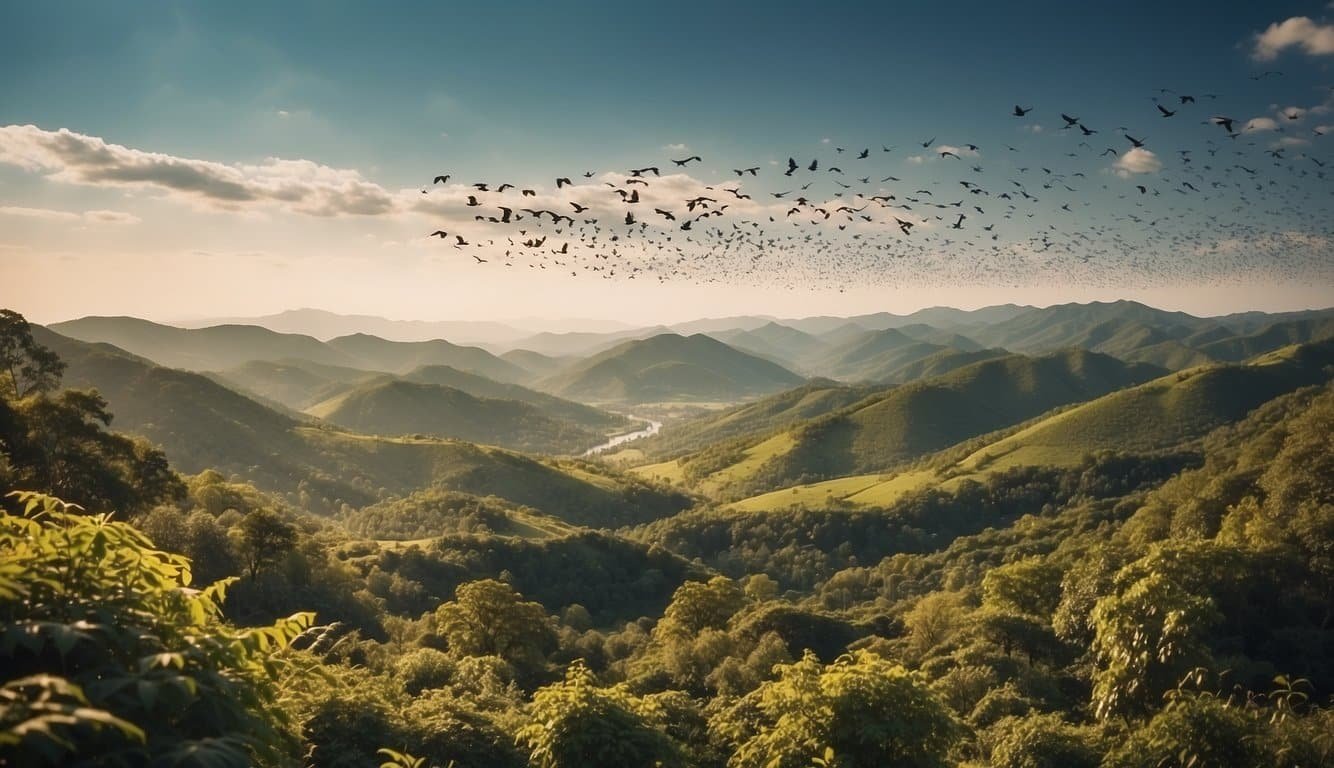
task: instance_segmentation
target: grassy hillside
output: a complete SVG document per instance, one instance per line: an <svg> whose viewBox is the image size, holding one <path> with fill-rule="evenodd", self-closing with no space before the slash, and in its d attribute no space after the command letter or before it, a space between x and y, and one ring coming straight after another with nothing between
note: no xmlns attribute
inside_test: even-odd
<svg viewBox="0 0 1334 768"><path fill-rule="evenodd" d="M964 440L1020 422L1058 406L1090 399L1158 376L1163 370L1142 364L1126 364L1113 358L1078 349L1038 358L1014 355L973 364L941 377L889 389L829 415L792 427L788 443L757 464L745 444L723 444L680 460L683 477L694 486L717 491L725 499L815 480L878 471L908 462Z"/></svg>
<svg viewBox="0 0 1334 768"><path fill-rule="evenodd" d="M772 392L802 383L801 377L777 364L738 350L702 334L685 337L674 334L662 334L648 339L625 342L575 365L558 375L541 382L541 388L563 396L588 401L654 402L676 400L734 400Z"/></svg>
<svg viewBox="0 0 1334 768"><path fill-rule="evenodd" d="M531 452L559 454L577 454L601 442L602 435L567 421L550 417L537 406L513 400L478 397L450 386L397 379L373 381L308 408L306 412L328 422L365 434L392 436L419 434L471 441Z"/></svg>
<svg viewBox="0 0 1334 768"><path fill-rule="evenodd" d="M759 494L734 504L737 509L752 511L780 508L794 504L876 506L892 503L902 496L931 487L954 488L966 480L982 480L994 474L1026 466L1073 466L1089 454L1107 450L1146 453L1186 450L1210 431L1238 421L1266 402L1301 388L1329 382L1334 361L1334 342L1326 341L1284 349L1243 365L1214 365L1172 374L1065 409L980 444L956 447L919 467L889 474L863 473Z"/></svg>
<svg viewBox="0 0 1334 768"><path fill-rule="evenodd" d="M1201 351L1218 360L1239 361L1269 352L1289 345L1334 338L1334 316L1324 315L1274 323L1254 333L1212 340L1200 346Z"/></svg>
<svg viewBox="0 0 1334 768"><path fill-rule="evenodd" d="M669 457L700 450L718 442L770 433L784 427L830 413L862 400L883 388L877 385L849 385L825 379L819 379L787 391L717 413L682 422L667 424L657 436L636 442L634 446L648 456Z"/></svg>
<svg viewBox="0 0 1334 768"><path fill-rule="evenodd" d="M684 495L663 492L591 464L534 459L501 449L450 440L377 438L304 424L261 405L201 375L157 366L109 347L85 344L36 327L33 335L67 361L66 385L97 388L109 402L116 429L143 436L163 448L175 468L188 473L211 468L246 479L262 489L285 494L311 509L332 512L347 506L358 507L434 485L482 496L494 495L582 525L618 525L665 516L692 504Z"/></svg>
<svg viewBox="0 0 1334 768"><path fill-rule="evenodd" d="M534 406L546 417L570 422L588 430L598 432L626 427L629 422L625 417L575 402L537 391L515 384L500 382L478 375L446 366L426 366L409 372L401 378L409 381L450 387L464 392L475 397L516 401Z"/></svg>

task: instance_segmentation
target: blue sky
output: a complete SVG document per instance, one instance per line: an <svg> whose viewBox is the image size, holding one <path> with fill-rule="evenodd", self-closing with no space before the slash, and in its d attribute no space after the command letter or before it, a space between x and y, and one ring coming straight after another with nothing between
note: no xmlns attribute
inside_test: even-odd
<svg viewBox="0 0 1334 768"><path fill-rule="evenodd" d="M1029 165L1059 163L1071 143L1049 139L1066 110L1114 137L1118 126L1149 134L1156 146L1199 146L1199 119L1158 121L1150 99L1161 86L1183 93L1218 92L1236 117L1247 120L1287 106L1319 107L1327 97L1334 55L1292 44L1267 61L1255 57L1256 34L1291 17L1309 17L1319 31L1334 15L1322 2L1024 3L723 3L707 6L619 3L45 3L7 4L0 11L0 124L69 131L144 152L245 167L280 157L353 172L388 191L414 187L443 170L465 179L502 179L530 185L585 169L618 169L662 161L677 144L714 161L696 171L702 183L726 178L727 168L825 152L829 146L909 148L933 135L952 145L977 143L988 162L999 159L993 147L1017 145ZM0 207L73 212L85 218L76 229L54 217L9 215L0 224L0 278L38 294L104 270L107 279L37 310L51 316L134 310L159 317L268 311L300 305L394 314L450 316L434 299L461 284L458 312L481 313L474 294L515 290L516 282L406 256L412 277L366 281L388 268L385 253L422 226L353 214L332 223L277 209L258 217L186 206L157 191L62 181L58 169L39 170L0 162ZM909 308L914 294L802 292L794 296L769 286L660 285L657 293L605 281L525 282L515 306L491 304L493 316L583 314L590 303L609 313L643 312L643 320L672 319L673 312L765 311L767 303L811 310ZM976 287L953 303L1103 297L1111 287L1044 284ZM1261 298L1267 306L1331 299L1327 271ZM91 223L88 211L115 211L137 221L107 233ZM1243 295L1201 287L1192 309L1207 311ZM228 285L230 297L188 295L200 281ZM1319 201L1329 182L1302 176L1306 196ZM555 291L578 296L574 307L536 300ZM1031 119L1017 121L1008 114L1016 102L1036 107ZM372 263L350 266L365 256L364 238L377 241ZM1291 150L1328 158L1326 144ZM1249 78L1272 68L1286 74L1257 81ZM1334 121L1312 113L1303 128ZM950 297L937 291L916 291L924 300ZM1024 130L1042 124L1047 137Z"/></svg>

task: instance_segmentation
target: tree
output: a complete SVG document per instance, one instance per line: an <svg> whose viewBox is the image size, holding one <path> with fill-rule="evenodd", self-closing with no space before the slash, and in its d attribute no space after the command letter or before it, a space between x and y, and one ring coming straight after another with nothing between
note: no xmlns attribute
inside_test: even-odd
<svg viewBox="0 0 1334 768"><path fill-rule="evenodd" d="M1135 581L1122 591L1099 600L1093 611L1094 636L1093 651L1097 662L1093 695L1096 713L1103 718L1126 712L1141 712L1161 700L1162 694L1177 687L1187 673L1198 667L1208 666L1211 659L1204 637L1220 617L1211 600L1192 594L1166 576L1155 572Z"/></svg>
<svg viewBox="0 0 1334 768"><path fill-rule="evenodd" d="M459 585L455 593L455 600L440 606L436 614L450 651L457 656L497 656L519 668L531 670L543 663L547 651L554 646L556 637L550 618L540 603L527 601L509 585L491 578Z"/></svg>
<svg viewBox="0 0 1334 768"><path fill-rule="evenodd" d="M142 533L105 515L84 515L54 497L28 493L17 496L23 514L0 513L0 717L0 763L30 766L83 764L240 766L297 764L300 752L294 727L283 704L279 681L292 667L283 649L311 622L312 614L298 614L267 627L239 630L222 622L220 606L227 581L192 591L189 560L157 550Z"/></svg>
<svg viewBox="0 0 1334 768"><path fill-rule="evenodd" d="M0 396L22 399L30 394L52 391L58 386L66 366L51 349L36 342L33 338L30 325L22 315L9 309L0 309Z"/></svg>
<svg viewBox="0 0 1334 768"><path fill-rule="evenodd" d="M171 469L164 454L143 440L107 431L112 419L105 400L95 391L66 390L54 395L34 394L12 403L0 398L0 444L8 454L15 485L56 495L94 511L133 514L159 503L182 498L186 486Z"/></svg>
<svg viewBox="0 0 1334 768"><path fill-rule="evenodd" d="M624 684L606 688L598 686L593 675L581 661L576 661L568 668L564 681L539 689L533 696L530 723L519 731L518 740L530 750L530 764L538 768L627 768L631 766L676 766L681 764L680 748L663 729L664 712L652 699L635 696Z"/></svg>
<svg viewBox="0 0 1334 768"><path fill-rule="evenodd" d="M1056 609L1062 594L1061 589L1062 573L1060 569L1047 563L1042 558L1034 557L991 569L982 580L983 604L998 609L1041 617L1050 617Z"/></svg>
<svg viewBox="0 0 1334 768"><path fill-rule="evenodd" d="M746 712L750 707L733 708L714 724L715 730L738 742L730 765L734 768L804 768L831 747L836 756L832 766L843 768L866 766L929 768L945 765L947 753L961 733L947 706L902 667L863 650L842 657L826 667L809 651L801 661L780 668L779 679L765 684L742 700L754 708L740 719L748 722L757 714L759 728L735 720L735 712Z"/></svg>
<svg viewBox="0 0 1334 768"><path fill-rule="evenodd" d="M271 510L257 509L247 514L238 526L238 549L250 579L255 580L261 567L276 561L295 548L297 537L296 528Z"/></svg>
<svg viewBox="0 0 1334 768"><path fill-rule="evenodd" d="M1036 714L1021 718L1008 718L995 725L990 764L994 768L1097 768L1101 761L1101 754L1095 739L1088 731L1069 724L1056 714Z"/></svg>
<svg viewBox="0 0 1334 768"><path fill-rule="evenodd" d="M662 624L664 631L677 632L693 635L707 628L723 628L727 622L745 603L743 592L736 582L724 576L715 576L706 583L694 581L685 582L674 593L671 601L664 613Z"/></svg>

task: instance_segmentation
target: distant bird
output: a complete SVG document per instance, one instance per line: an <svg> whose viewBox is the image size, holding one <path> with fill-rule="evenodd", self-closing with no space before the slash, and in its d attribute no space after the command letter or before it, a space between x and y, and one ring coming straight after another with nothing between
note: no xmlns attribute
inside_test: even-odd
<svg viewBox="0 0 1334 768"><path fill-rule="evenodd" d="M473 253L472 256L478 263L487 263L487 260Z"/></svg>
<svg viewBox="0 0 1334 768"><path fill-rule="evenodd" d="M565 177L561 177L556 179L556 184L558 190L567 185L573 185L570 179Z"/></svg>
<svg viewBox="0 0 1334 768"><path fill-rule="evenodd" d="M1136 148L1143 148L1145 144L1143 139L1138 139L1127 134L1123 136Z"/></svg>
<svg viewBox="0 0 1334 768"><path fill-rule="evenodd" d="M734 169L734 173L739 177L747 173L751 174L752 176L756 176L759 169L759 167L759 166L741 169Z"/></svg>
<svg viewBox="0 0 1334 768"><path fill-rule="evenodd" d="M956 222L950 228L957 229L962 229L962 222L967 218L964 214L960 213Z"/></svg>
<svg viewBox="0 0 1334 768"><path fill-rule="evenodd" d="M444 239L448 237L449 233L442 230L437 230L428 235L431 236L438 237Z"/></svg>
<svg viewBox="0 0 1334 768"><path fill-rule="evenodd" d="M450 175L438 175L434 177L433 184L447 183L450 178Z"/></svg>
<svg viewBox="0 0 1334 768"><path fill-rule="evenodd" d="M587 206L583 206L579 204L574 202L570 202L570 204L573 208L576 214L581 213L589 209Z"/></svg>
<svg viewBox="0 0 1334 768"><path fill-rule="evenodd" d="M1161 114L1162 117L1167 118L1174 116L1177 112L1166 109L1162 104L1157 104L1155 105Z"/></svg>
<svg viewBox="0 0 1334 768"><path fill-rule="evenodd" d="M467 205L473 207L480 206L481 204L474 195L469 195Z"/></svg>
<svg viewBox="0 0 1334 768"><path fill-rule="evenodd" d="M672 161L677 167L682 167L686 166L689 162L694 161L701 161L701 157L697 155L693 155L682 160L677 160L673 159Z"/></svg>
<svg viewBox="0 0 1334 768"><path fill-rule="evenodd" d="M1072 127L1079 124L1080 118L1076 117L1072 117L1064 113L1061 113L1061 117L1065 122L1067 124L1063 127L1067 128Z"/></svg>
<svg viewBox="0 0 1334 768"><path fill-rule="evenodd" d="M926 141L922 142L921 146L924 148L928 148L935 142L936 138L932 136L932 138Z"/></svg>
<svg viewBox="0 0 1334 768"><path fill-rule="evenodd" d="M1016 104L1014 107L1012 114L1014 117L1018 117L1022 118L1032 111L1032 107L1027 108L1023 108Z"/></svg>

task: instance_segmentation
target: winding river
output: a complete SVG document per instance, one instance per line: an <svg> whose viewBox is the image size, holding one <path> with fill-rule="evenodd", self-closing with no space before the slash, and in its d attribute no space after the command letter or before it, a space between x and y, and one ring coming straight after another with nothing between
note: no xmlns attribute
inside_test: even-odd
<svg viewBox="0 0 1334 768"><path fill-rule="evenodd" d="M648 422L648 426L644 429L615 436L604 443L587 450L583 455L588 456L595 455L622 444L628 442L657 434L662 426L662 422L645 419L644 420L629 414L629 418Z"/></svg>

